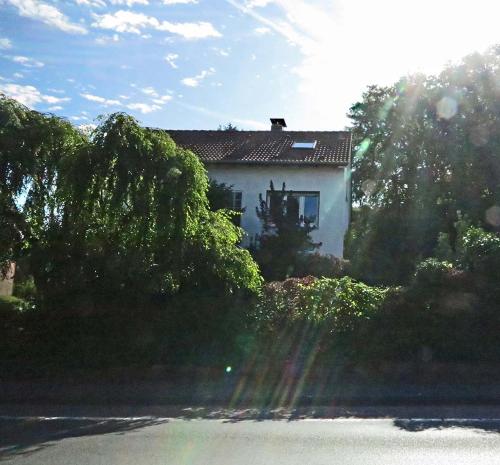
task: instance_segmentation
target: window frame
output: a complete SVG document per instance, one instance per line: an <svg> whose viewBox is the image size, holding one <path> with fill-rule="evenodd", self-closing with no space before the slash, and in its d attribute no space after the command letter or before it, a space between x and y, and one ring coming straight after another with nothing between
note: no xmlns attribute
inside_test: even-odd
<svg viewBox="0 0 500 465"><path fill-rule="evenodd" d="M314 228L319 230L320 222L320 204L321 200L320 191L308 191L302 190L298 191L290 190L285 192L285 197L291 195L299 198L309 196L311 197L316 196L317 198L317 219L314 223ZM266 190L266 205L270 208L270 198L271 190ZM304 211L300 212L300 199L299 202L299 218L301 214L304 217Z"/></svg>

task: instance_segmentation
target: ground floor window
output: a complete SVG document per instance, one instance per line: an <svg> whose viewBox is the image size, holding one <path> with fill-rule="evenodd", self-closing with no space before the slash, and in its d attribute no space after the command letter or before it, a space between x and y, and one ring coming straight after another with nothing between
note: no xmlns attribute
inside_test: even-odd
<svg viewBox="0 0 500 465"><path fill-rule="evenodd" d="M267 191L267 201L271 208L273 207L272 202L279 202L283 204L287 214L296 217L298 223L303 224L307 223L315 228L319 227L319 205L320 193L315 191L286 191L284 196L278 195L280 192L274 191L275 195L273 196L271 191Z"/></svg>

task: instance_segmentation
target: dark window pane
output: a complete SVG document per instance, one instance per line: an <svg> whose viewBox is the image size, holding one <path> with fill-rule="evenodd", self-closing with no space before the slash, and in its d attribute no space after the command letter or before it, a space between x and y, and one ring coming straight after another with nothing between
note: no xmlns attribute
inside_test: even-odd
<svg viewBox="0 0 500 465"><path fill-rule="evenodd" d="M304 219L308 222L317 225L318 217L319 199L319 195L306 195L304 201Z"/></svg>

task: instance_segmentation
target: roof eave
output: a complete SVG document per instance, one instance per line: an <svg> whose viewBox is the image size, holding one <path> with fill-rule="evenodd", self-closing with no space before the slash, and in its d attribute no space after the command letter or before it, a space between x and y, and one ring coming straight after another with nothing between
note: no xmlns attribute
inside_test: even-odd
<svg viewBox="0 0 500 465"><path fill-rule="evenodd" d="M349 161L337 162L306 161L301 161L285 160L281 161L277 160L272 161L246 160L204 160L200 158L201 161L206 164L216 164L220 165L224 164L231 165L282 165L305 166L333 166L340 167L349 165Z"/></svg>

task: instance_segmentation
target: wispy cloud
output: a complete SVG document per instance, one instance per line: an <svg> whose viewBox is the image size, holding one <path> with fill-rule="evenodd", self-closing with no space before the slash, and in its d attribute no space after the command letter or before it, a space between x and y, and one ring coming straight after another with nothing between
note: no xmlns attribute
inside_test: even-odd
<svg viewBox="0 0 500 465"><path fill-rule="evenodd" d="M182 84L189 87L198 87L203 80L207 77L215 73L215 69L211 67L212 68L206 69L208 70L203 70L197 75L196 76L183 78L181 81Z"/></svg>
<svg viewBox="0 0 500 465"><path fill-rule="evenodd" d="M256 27L254 30L255 34L260 35L265 35L271 33L271 29L269 27L263 26L261 27Z"/></svg>
<svg viewBox="0 0 500 465"><path fill-rule="evenodd" d="M57 106L52 106L47 109L50 111L58 111L63 109L63 107L59 105L55 105Z"/></svg>
<svg viewBox="0 0 500 465"><path fill-rule="evenodd" d="M23 56L6 56L6 58L7 58L14 62L22 65L23 66L31 68L40 68L44 66L44 63L29 57Z"/></svg>
<svg viewBox="0 0 500 465"><path fill-rule="evenodd" d="M176 60L178 59L179 55L175 53L170 53L165 56L165 59L170 66L175 69L179 68L178 67L177 63L176 65Z"/></svg>
<svg viewBox="0 0 500 465"><path fill-rule="evenodd" d="M119 35L115 33L111 36L105 36L97 37L94 42L100 45L105 45L114 42L118 42L120 39Z"/></svg>
<svg viewBox="0 0 500 465"><path fill-rule="evenodd" d="M163 0L163 4L167 5L180 4L197 4L198 2L198 0Z"/></svg>
<svg viewBox="0 0 500 465"><path fill-rule="evenodd" d="M229 55L229 48L227 49L217 47L213 47L212 50L219 55L224 57L228 57Z"/></svg>
<svg viewBox="0 0 500 465"><path fill-rule="evenodd" d="M260 121L238 117L224 113L210 110L202 106L193 105L188 103L176 100L177 104L191 111L194 111L205 115L210 117L216 121L217 125L229 121L239 125L245 129L250 129L263 130L268 129L268 126Z"/></svg>
<svg viewBox="0 0 500 465"><path fill-rule="evenodd" d="M78 5L80 5L97 8L101 8L106 7L106 5L105 1L101 0L75 0Z"/></svg>
<svg viewBox="0 0 500 465"><path fill-rule="evenodd" d="M159 31L163 31L182 36L187 39L199 39L213 37L221 37L221 35L210 22L197 22L175 23L167 21L160 21L155 17L130 11L120 10L118 12L101 15L94 14L95 21L91 25L96 28L111 30L122 33L130 33L140 35L145 29L151 29Z"/></svg>
<svg viewBox="0 0 500 465"><path fill-rule="evenodd" d="M87 93L83 93L79 95L87 100L94 102L99 103L104 106L119 106L123 104L118 100L114 99L109 99L99 96Z"/></svg>
<svg viewBox="0 0 500 465"><path fill-rule="evenodd" d="M128 107L126 108L133 110L139 111L143 114L147 114L161 109L162 107L163 106L157 104L139 103L131 103L125 106Z"/></svg>
<svg viewBox="0 0 500 465"><path fill-rule="evenodd" d="M152 99L153 102L159 105L163 105L172 100L173 97L170 95L163 95Z"/></svg>
<svg viewBox="0 0 500 465"><path fill-rule="evenodd" d="M150 87L147 87L140 89L142 93L154 97L158 97L158 93L156 91L153 87L149 86Z"/></svg>
<svg viewBox="0 0 500 465"><path fill-rule="evenodd" d="M35 86L29 85L22 85L10 83L8 84L0 84L0 92L1 92L27 106L35 108L37 104L42 103L54 104L68 101L71 99L67 97L62 98L44 94L38 90Z"/></svg>
<svg viewBox="0 0 500 465"><path fill-rule="evenodd" d="M273 0L246 0L245 2L245 6L249 8L262 7L263 7L271 3L272 3Z"/></svg>
<svg viewBox="0 0 500 465"><path fill-rule="evenodd" d="M149 86L147 87L139 89L142 93L150 97L152 102L156 104L161 106L172 100L172 96L170 95L160 95L153 87Z"/></svg>
<svg viewBox="0 0 500 465"><path fill-rule="evenodd" d="M0 38L0 49L8 49L12 48L12 43L10 39L6 38Z"/></svg>
<svg viewBox="0 0 500 465"><path fill-rule="evenodd" d="M148 5L150 1L146 0L110 0L111 4L116 5L125 5L129 7L131 7L135 4L142 5Z"/></svg>
<svg viewBox="0 0 500 465"><path fill-rule="evenodd" d="M87 32L86 28L81 25L71 22L68 17L58 10L55 6L40 2L37 0L5 0L18 9L18 13L22 16L41 21L46 24L68 33L81 34L86 34Z"/></svg>

